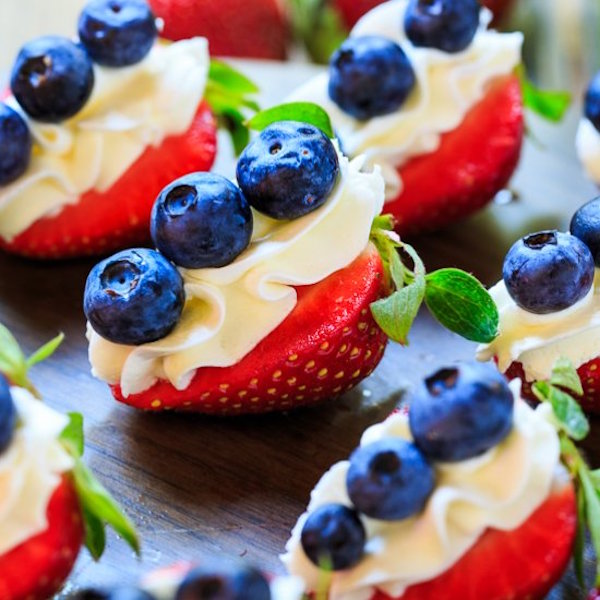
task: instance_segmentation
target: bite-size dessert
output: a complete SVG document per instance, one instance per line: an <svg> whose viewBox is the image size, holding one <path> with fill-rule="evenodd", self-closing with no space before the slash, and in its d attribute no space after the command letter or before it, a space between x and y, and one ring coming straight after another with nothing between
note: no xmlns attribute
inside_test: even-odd
<svg viewBox="0 0 600 600"><path fill-rule="evenodd" d="M111 385L114 396L120 401L145 410L185 409L209 413L230 414L283 410L332 398L352 388L371 373L382 357L388 336L403 343L424 297L432 311L445 302L427 298L428 282L436 283L436 274L444 279L433 295L457 285L493 309L492 314L471 312L462 335L488 342L496 333L497 317L493 303L479 282L461 270L427 275L417 254L390 231L389 219L377 218L384 202L384 181L378 169L363 173L363 157L349 161L319 127L301 121L283 121L270 124L243 152L236 168L239 186L216 174L193 173L170 184L159 196L152 211L151 234L158 251L138 248L119 253L96 265L87 279L83 307L88 320L89 357L94 374ZM411 254L415 267L400 264L399 246ZM452 326L456 328L457 314L454 310Z"/></svg>
<svg viewBox="0 0 600 600"><path fill-rule="evenodd" d="M578 127L576 138L576 147L578 155L585 168L586 172L593 181L600 184L600 73L597 73L592 79L586 91L584 101L584 112Z"/></svg>
<svg viewBox="0 0 600 600"><path fill-rule="evenodd" d="M599 504L594 485L590 485L590 472L565 430L579 439L587 433L587 421L570 395L577 431L571 431L546 402L534 410L519 396L519 382L508 383L491 364L459 363L432 374L409 397L408 411L397 412L383 422L367 429L350 459L336 464L323 476L313 491L308 509L295 526L282 559L291 574L304 580L307 591L330 600L435 600L502 600L542 600L564 573L572 554L578 519L576 492L591 501L594 511ZM576 378L574 370L562 364L561 370Z"/></svg>
<svg viewBox="0 0 600 600"><path fill-rule="evenodd" d="M145 0L93 0L84 7L78 23L78 41L51 35L32 40L21 49L12 68L9 90L0 104L0 247L14 253L37 258L57 258L102 253L147 240L148 225L153 199L168 182L191 171L205 171L211 167L216 151L216 122L204 97L209 75L209 57L206 39L196 38L171 44L158 39L157 22ZM227 90L222 87L218 92L227 100Z"/></svg>
<svg viewBox="0 0 600 600"><path fill-rule="evenodd" d="M350 156L365 154L369 165L380 164L386 183L386 212L394 215L399 233L412 233L440 227L482 207L507 183L518 162L523 137L523 105L520 83L514 72L521 59L522 33L503 34L488 29L490 13L475 0L392 0L375 8L359 21L348 38L331 58L329 72L316 77L292 94L291 101L310 100L322 105L330 115L345 152Z"/></svg>
<svg viewBox="0 0 600 600"><path fill-rule="evenodd" d="M140 550L134 527L114 501L82 462L83 444L82 420L80 415L65 416L45 405L34 395L35 391L26 377L28 366L48 356L57 347L58 339L45 346L27 361L10 333L0 324L1 339L0 363L7 371L0 374L0 597L4 600L45 600L57 592L69 575L84 542L94 558L99 560L104 548L104 527L111 525L136 552Z"/></svg>
<svg viewBox="0 0 600 600"><path fill-rule="evenodd" d="M549 378L553 365L559 357L565 356L575 365L583 385L582 405L587 411L600 411L600 294L597 268L600 264L600 197L582 206L573 216L569 233L554 231L544 231L528 235L516 242L506 255L503 268L503 279L489 291L499 311L499 334L491 343L480 346L477 357L483 360L495 359L499 369L509 377L523 379L523 396L534 399L531 383Z"/></svg>

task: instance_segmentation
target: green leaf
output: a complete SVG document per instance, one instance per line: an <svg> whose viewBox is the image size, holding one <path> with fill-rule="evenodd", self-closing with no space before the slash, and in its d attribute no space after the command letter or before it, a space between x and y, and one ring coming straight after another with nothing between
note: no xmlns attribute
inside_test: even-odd
<svg viewBox="0 0 600 600"><path fill-rule="evenodd" d="M60 440L66 447L70 454L75 457L81 457L84 452L84 443L83 416L79 413L72 412L68 413L69 423L61 433Z"/></svg>
<svg viewBox="0 0 600 600"><path fill-rule="evenodd" d="M573 551L573 560L575 573L581 588L584 589L585 585L584 572L584 554L586 538L586 517L587 511L585 501L585 495L579 492L576 499L577 501L577 521L576 536Z"/></svg>
<svg viewBox="0 0 600 600"><path fill-rule="evenodd" d="M532 390L539 400L549 402L552 407L555 416L562 430L571 438L575 440L582 440L589 434L589 423L577 401L573 397L546 381L537 381L532 385Z"/></svg>
<svg viewBox="0 0 600 600"><path fill-rule="evenodd" d="M564 357L560 357L555 364L552 370L550 381L550 384L564 388L574 393L579 396L583 395L583 388L578 374L575 368L568 358Z"/></svg>
<svg viewBox="0 0 600 600"><path fill-rule="evenodd" d="M26 361L27 367L30 368L52 356L63 341L65 336L61 333L50 341L45 344L30 356Z"/></svg>
<svg viewBox="0 0 600 600"><path fill-rule="evenodd" d="M27 376L27 364L26 359L18 343L14 337L4 325L0 324L0 372L10 379L13 384L23 387L30 388Z"/></svg>
<svg viewBox="0 0 600 600"><path fill-rule="evenodd" d="M82 510L84 522L85 540L85 545L94 561L99 561L104 552L106 545L106 535L104 523L92 513L84 507Z"/></svg>
<svg viewBox="0 0 600 600"><path fill-rule="evenodd" d="M245 118L242 113L235 109L224 109L220 117L220 121L223 128L229 132L232 142L234 148L235 154L239 156L246 146L248 145L250 137L249 131L245 125Z"/></svg>
<svg viewBox="0 0 600 600"><path fill-rule="evenodd" d="M479 281L471 275L459 269L447 268L428 274L426 280L425 301L430 311L440 323L450 330L469 340L482 343L489 343L498 335L499 316L497 308L492 298Z"/></svg>
<svg viewBox="0 0 600 600"><path fill-rule="evenodd" d="M241 95L255 94L259 92L259 88L251 80L228 64L224 62L215 59L211 59L208 77L210 82L215 83L233 93Z"/></svg>
<svg viewBox="0 0 600 600"><path fill-rule="evenodd" d="M589 471L582 459L578 473L581 486L585 499L586 519L596 557L600 556L600 499L589 475ZM596 586L600 583L600 566L597 560L596 569Z"/></svg>
<svg viewBox="0 0 600 600"><path fill-rule="evenodd" d="M287 120L307 123L315 126L322 130L329 138L334 138L335 136L329 115L323 108L316 104L309 102L293 102L280 105L270 108L258 113L245 123L249 128L254 130L261 131L273 123Z"/></svg>
<svg viewBox="0 0 600 600"><path fill-rule="evenodd" d="M533 84L528 77L523 64L517 68L517 74L519 77L521 84L524 106L547 120L554 122L560 122L563 118L572 101L572 95L566 91L558 91L542 90Z"/></svg>
<svg viewBox="0 0 600 600"><path fill-rule="evenodd" d="M385 214L374 217L371 228L371 234L377 234L378 230L389 231L393 231L395 221L394 217L390 214Z"/></svg>

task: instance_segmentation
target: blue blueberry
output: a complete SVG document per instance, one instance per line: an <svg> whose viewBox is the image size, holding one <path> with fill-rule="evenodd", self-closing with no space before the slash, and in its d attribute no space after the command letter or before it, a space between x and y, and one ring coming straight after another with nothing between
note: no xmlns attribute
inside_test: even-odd
<svg viewBox="0 0 600 600"><path fill-rule="evenodd" d="M570 225L570 232L584 243L590 250L593 255L596 267L600 267L600 197L597 197L580 207L573 216Z"/></svg>
<svg viewBox="0 0 600 600"><path fill-rule="evenodd" d="M407 99L416 82L415 74L408 58L400 46L387 38L375 36L349 37L331 57L329 72L329 96L343 111L360 120L365 120L397 111Z"/></svg>
<svg viewBox="0 0 600 600"><path fill-rule="evenodd" d="M543 231L526 236L515 243L510 249L506 256L503 267L503 277L508 292L518 306L527 311L538 314L547 314L568 308L583 298L590 291L594 277L594 259L588 247L575 236L555 231Z"/></svg>
<svg viewBox="0 0 600 600"><path fill-rule="evenodd" d="M590 120L596 129L600 131L600 72L598 72L592 79L587 89L584 100L584 113L586 118Z"/></svg>
<svg viewBox="0 0 600 600"><path fill-rule="evenodd" d="M275 219L294 219L314 211L325 203L336 184L339 172L339 162L334 145L324 133L315 126L300 122L280 121L267 127L246 148L240 157L237 167L237 180L244 195L255 209Z"/></svg>
<svg viewBox="0 0 600 600"><path fill-rule="evenodd" d="M16 410L8 382L4 376L0 374L0 453L6 450L10 444L12 440L16 424Z"/></svg>
<svg viewBox="0 0 600 600"><path fill-rule="evenodd" d="M474 38L479 26L481 5L478 0L410 0L404 16L404 27L407 36L414 46L420 47L435 48L448 53L457 53L467 48Z"/></svg>
<svg viewBox="0 0 600 600"><path fill-rule="evenodd" d="M138 63L149 53L158 35L155 18L146 0L92 0L84 8L79 18L78 29L80 40L93 60L99 64L110 67L123 67Z"/></svg>
<svg viewBox="0 0 600 600"><path fill-rule="evenodd" d="M366 535L364 527L356 511L340 504L327 504L316 509L308 516L301 533L301 544L306 555L314 564L324 570L342 570L356 565L362 558L366 541Z"/></svg>
<svg viewBox="0 0 600 600"><path fill-rule="evenodd" d="M177 589L174 600L270 600L271 596L270 588L266 579L258 570L244 566L234 566L220 565L214 568L208 567L199 567L190 571Z"/></svg>
<svg viewBox="0 0 600 600"><path fill-rule="evenodd" d="M157 248L168 258L180 266L193 269L197 268L220 267L230 264L249 245L253 227L253 218L250 206L238 187L222 176L210 173L195 173L183 177L170 184L160 193L153 207L151 218L151 236Z"/></svg>
<svg viewBox="0 0 600 600"><path fill-rule="evenodd" d="M512 429L514 398L506 380L491 364L465 362L450 368L441 369L429 377L415 390L410 400L409 423L415 443L431 461L454 462L479 456L505 439Z"/></svg>
<svg viewBox="0 0 600 600"><path fill-rule="evenodd" d="M346 480L349 497L357 510L369 517L381 520L399 520L404 519L421 511L434 488L434 476L433 469L421 452L414 444L399 438L387 438L356 449L350 458L350 465Z"/></svg>
<svg viewBox="0 0 600 600"><path fill-rule="evenodd" d="M102 261L93 268L87 279L84 295L84 310L86 317L96 332L105 339L120 344L138 345L158 340L169 334L177 323L181 315L185 299L183 281L177 269L164 257L156 251L140 248L120 252Z"/></svg>
<svg viewBox="0 0 600 600"><path fill-rule="evenodd" d="M15 180L25 172L30 162L32 145L32 137L27 125L21 116L7 105L0 103L0 149L0 185L5 185Z"/></svg>
<svg viewBox="0 0 600 600"><path fill-rule="evenodd" d="M94 74L92 62L86 52L78 45L68 39L57 36L45 36L27 43L19 52L11 74L11 91L25 112L34 119L45 122L59 122L77 114L85 104L90 96L94 85Z"/></svg>

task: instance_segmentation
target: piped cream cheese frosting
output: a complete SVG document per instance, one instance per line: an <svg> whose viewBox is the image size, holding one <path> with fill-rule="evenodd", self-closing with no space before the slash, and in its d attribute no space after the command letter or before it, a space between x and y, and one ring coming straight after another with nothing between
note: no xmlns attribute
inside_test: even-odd
<svg viewBox="0 0 600 600"><path fill-rule="evenodd" d="M336 186L324 205L307 215L293 221L275 221L255 211L253 237L250 245L232 264L220 268L192 270L180 269L184 280L186 300L180 322L169 335L158 341L134 347L115 344L104 339L88 325L89 353L93 374L111 384L120 383L124 396L144 391L158 379L168 380L175 388L182 390L188 386L196 370L202 367L226 367L237 363L286 318L298 302L295 287L314 284L348 265L364 251L368 243L372 220L381 212L384 199L384 182L379 169L366 173L362 171L364 160L361 156L350 161L339 153L340 175Z"/></svg>
<svg viewBox="0 0 600 600"><path fill-rule="evenodd" d="M573 306L561 311L544 315L533 314L519 307L510 296L503 281L490 288L490 294L498 307L499 317L499 335L492 343L479 346L476 358L486 361L496 357L499 369L503 372L515 361L522 363L526 380L530 381L548 379L557 360L561 357L567 357L576 368L600 355L600 270L596 269L594 283L588 294Z"/></svg>
<svg viewBox="0 0 600 600"><path fill-rule="evenodd" d="M60 481L62 474L71 470L74 465L73 460L63 447L59 440L60 435L68 423L68 418L54 411L36 399L26 389L13 387L11 393L17 410L18 422L14 437L8 449L0 455L0 556L34 536L46 530L48 526L46 511L50 500Z"/></svg>
<svg viewBox="0 0 600 600"><path fill-rule="evenodd" d="M596 183L600 183L600 133L589 119L583 117L579 124L576 136L576 147L577 153L589 177Z"/></svg>
<svg viewBox="0 0 600 600"><path fill-rule="evenodd" d="M333 600L368 600L377 589L395 598L400 598L408 587L435 578L453 566L477 541L487 528L509 531L519 527L548 498L553 486L563 481L566 474L560 464L559 440L548 405L540 405L535 411L520 399L520 381L510 384L516 399L513 429L506 439L480 457L456 463L435 463L436 486L423 511L413 517L395 522L385 522L361 516L367 535L365 554L357 566L331 574L328 599ZM290 574L302 578L308 590L321 589L324 575L305 555L300 541L301 531L309 513L324 504L335 503L352 506L346 490L346 476L350 462L342 461L333 466L322 478L312 492L309 507L294 528L282 559ZM407 415L395 413L385 421L366 430L361 441L361 446L389 437L411 440Z"/></svg>
<svg viewBox="0 0 600 600"><path fill-rule="evenodd" d="M9 242L41 218L58 214L63 207L77 203L81 195L89 191L105 192L126 172L148 147L159 146L166 137L183 134L190 126L203 96L208 73L209 59L207 41L202 37L173 43L157 42L147 57L137 65L115 69L94 65L95 85L90 99L75 117L57 124L42 123L33 120L26 115L12 96L5 102L19 112L28 124L34 140L32 159L25 173L11 184L0 188L0 237Z"/></svg>
<svg viewBox="0 0 600 600"><path fill-rule="evenodd" d="M351 36L378 35L391 39L400 45L407 55L416 75L416 84L408 99L399 110L391 114L361 121L345 113L328 96L328 73L319 75L302 86L291 95L290 101L312 101L324 107L331 117L334 127L342 142L345 152L350 156L365 154L368 165L380 164L386 183L386 199L396 198L403 190L398 168L415 156L436 152L439 147L441 135L457 128L470 110L484 97L488 85L499 77L509 75L520 62L523 37L521 33L500 33L487 29L491 14L484 9L480 26L470 46L462 52L451 54L434 49L416 47L407 39L402 23L409 0L392 0L377 7L365 15L351 32Z"/></svg>

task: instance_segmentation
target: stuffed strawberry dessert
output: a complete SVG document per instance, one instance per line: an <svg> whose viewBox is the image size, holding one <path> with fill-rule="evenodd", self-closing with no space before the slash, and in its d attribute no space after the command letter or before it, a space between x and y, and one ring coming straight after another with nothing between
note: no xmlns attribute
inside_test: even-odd
<svg viewBox="0 0 600 600"><path fill-rule="evenodd" d="M510 378L518 377L524 381L523 394L529 398L534 398L530 383L549 378L553 363L561 356L567 356L576 367L583 384L582 406L587 410L600 412L600 343L599 332L600 320L599 281L596 268L600 263L600 198L581 206L571 220L571 232L544 231L526 236L515 243L506 256L503 269L503 280L491 289L490 293L497 305L500 317L498 337L490 343L479 347L478 356L481 360L495 359L499 369Z"/></svg>
<svg viewBox="0 0 600 600"><path fill-rule="evenodd" d="M231 414L280 410L313 403L342 394L371 373L382 357L388 335L403 343L428 287L441 273L426 275L418 255L389 231L389 220L377 218L384 202L384 182L379 170L363 173L363 157L349 161L320 128L305 122L287 120L268 125L242 154L236 170L239 186L216 174L193 173L170 184L159 196L152 211L151 234L158 251L137 248L117 254L96 265L87 279L83 307L88 320L89 355L94 374L109 383L117 400L148 411L178 408L210 413ZM487 342L496 334L495 313L471 314L463 334ZM452 269L447 278L459 277L461 289L469 288L487 308L495 306L481 285L468 274ZM400 263L399 246L409 252L415 264L413 269ZM444 290L453 285L445 280Z"/></svg>
<svg viewBox="0 0 600 600"><path fill-rule="evenodd" d="M600 73L597 73L590 83L586 91L584 102L584 113L579 125L576 138L576 147L578 155L585 168L586 172L593 181L600 185Z"/></svg>
<svg viewBox="0 0 600 600"><path fill-rule="evenodd" d="M209 72L208 44L202 37L171 44L159 41L155 18L144 0L93 0L83 8L79 21L78 42L56 36L47 36L30 41L20 51L12 69L9 92L0 107L0 246L9 252L37 258L58 258L101 253L146 239L152 199L169 181L187 172L209 170L216 152L216 121L203 98Z"/></svg>
<svg viewBox="0 0 600 600"><path fill-rule="evenodd" d="M70 573L84 542L95 559L100 558L104 548L104 526L110 525L138 552L138 542L134 528L100 484L82 463L83 439L81 415L63 416L45 405L37 398L26 376L28 366L48 356L61 340L53 341L27 360L8 331L0 325L0 365L11 367L0 377L0 542L0 599L5 600L45 600L58 591Z"/></svg>
<svg viewBox="0 0 600 600"><path fill-rule="evenodd" d="M542 600L563 574L572 555L578 522L577 503L590 509L580 511L582 532L588 518L600 505L590 472L568 434L580 439L587 433L588 424L574 400L567 393L573 417L570 428L546 402L535 410L520 398L518 381L510 384L491 365L465 363L442 369L426 379L410 397L408 411L396 413L383 422L368 429L350 459L332 466L313 490L307 512L299 519L282 559L292 575L300 577L316 598L364 600L483 600ZM557 371L562 386L576 376L574 370L563 363Z"/></svg>
<svg viewBox="0 0 600 600"><path fill-rule="evenodd" d="M519 63L523 36L519 33L502 34L487 29L490 14L475 0L393 0L377 7L360 20L349 37L331 59L329 71L308 82L292 95L291 101L310 100L323 106L329 113L344 150L350 156L366 154L368 165L380 164L386 183L386 211L394 216L400 233L413 233L440 227L482 207L507 183L518 162L523 134L523 108L520 84L514 71Z"/></svg>

